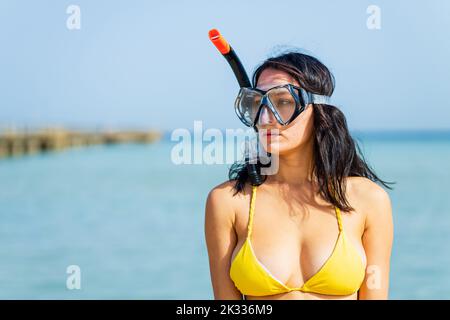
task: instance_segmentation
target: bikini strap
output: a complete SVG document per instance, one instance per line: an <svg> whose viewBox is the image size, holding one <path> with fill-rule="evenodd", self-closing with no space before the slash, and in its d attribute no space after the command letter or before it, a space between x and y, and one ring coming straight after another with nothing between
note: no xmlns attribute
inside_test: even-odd
<svg viewBox="0 0 450 320"><path fill-rule="evenodd" d="M248 230L247 237L248 239L251 235L253 223L254 207L255 207L256 193L257 186L253 185L252 186L252 191L250 207L249 217L248 226Z"/></svg>
<svg viewBox="0 0 450 320"><path fill-rule="evenodd" d="M342 224L341 213L339 208L337 207L335 207L336 215L338 223L340 233L343 229Z"/></svg>

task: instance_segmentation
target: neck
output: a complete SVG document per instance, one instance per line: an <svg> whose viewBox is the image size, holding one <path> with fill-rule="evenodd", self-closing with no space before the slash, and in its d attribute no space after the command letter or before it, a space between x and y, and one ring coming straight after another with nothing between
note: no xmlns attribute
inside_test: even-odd
<svg viewBox="0 0 450 320"><path fill-rule="evenodd" d="M313 140L311 139L307 143L286 153L281 154L278 156L272 156L273 165L278 165L278 170L276 174L267 176L267 182L291 185L299 185L313 182L313 176L312 172L313 166Z"/></svg>

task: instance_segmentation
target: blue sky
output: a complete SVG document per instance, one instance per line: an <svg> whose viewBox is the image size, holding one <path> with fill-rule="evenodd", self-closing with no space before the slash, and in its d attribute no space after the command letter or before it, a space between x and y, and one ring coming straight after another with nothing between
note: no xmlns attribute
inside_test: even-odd
<svg viewBox="0 0 450 320"><path fill-rule="evenodd" d="M44 1L0 0L0 125L34 126L57 125L97 127L148 127L161 129L192 128L194 120L204 120L204 128L244 128L233 112L233 104L238 88L230 68L209 41L207 34L210 28L218 28L236 50L249 73L261 62L281 46L295 46L317 57L330 68L336 79L336 88L332 101L345 112L350 128L358 130L409 129L450 129L450 105L446 93L450 91L450 2L434 0L425 2L360 0L344 1L135 1L62 1L48 0ZM66 26L67 8L72 3L81 8L81 29L69 31ZM365 11L369 5L378 5L381 11L381 30L369 30L365 24L369 14Z"/></svg>

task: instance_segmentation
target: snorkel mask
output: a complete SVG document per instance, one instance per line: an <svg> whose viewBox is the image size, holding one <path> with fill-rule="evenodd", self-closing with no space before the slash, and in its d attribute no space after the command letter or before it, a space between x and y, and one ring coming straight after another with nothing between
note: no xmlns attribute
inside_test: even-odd
<svg viewBox="0 0 450 320"><path fill-rule="evenodd" d="M233 71L240 86L240 90L235 101L235 111L238 117L246 126L256 128L256 124L261 124L261 120L266 117L266 113L270 110L279 124L285 126L292 122L299 114L303 112L308 104L329 104L329 97L312 93L291 84L287 84L275 87L265 91L256 88L252 88L250 81L246 72L236 53L222 36L216 28L209 31L209 38L226 59Z"/></svg>

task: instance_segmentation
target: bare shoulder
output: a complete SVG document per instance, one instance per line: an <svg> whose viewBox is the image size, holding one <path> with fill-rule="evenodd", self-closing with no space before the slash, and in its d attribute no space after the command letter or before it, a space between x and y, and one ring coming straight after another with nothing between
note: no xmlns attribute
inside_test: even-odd
<svg viewBox="0 0 450 320"><path fill-rule="evenodd" d="M231 181L226 181L214 187L209 191L206 202L205 215L206 213L206 219L225 221L231 222L233 223L235 218L236 198L234 195L235 192L233 188L235 182Z"/></svg>
<svg viewBox="0 0 450 320"><path fill-rule="evenodd" d="M233 251L236 246L238 239L235 229L235 221L236 201L234 196L233 181L227 181L214 187L209 191L206 203L205 222L205 239L208 255L212 285L215 299L242 299L241 293L238 290L230 277L230 262Z"/></svg>
<svg viewBox="0 0 450 320"><path fill-rule="evenodd" d="M227 206L232 205L236 198L234 195L235 194L234 185L234 181L226 181L212 188L209 192L207 198L207 203L211 203L212 205L216 205Z"/></svg>
<svg viewBox="0 0 450 320"><path fill-rule="evenodd" d="M347 177L347 186L348 190L352 193L352 195L369 202L384 202L389 201L389 196L385 189L378 184L365 177Z"/></svg>
<svg viewBox="0 0 450 320"><path fill-rule="evenodd" d="M363 208L367 223L374 219L386 218L389 219L392 214L390 196L386 190L378 184L365 177L347 177L347 189L352 198L358 202L359 207Z"/></svg>
<svg viewBox="0 0 450 320"><path fill-rule="evenodd" d="M209 196L222 197L228 198L231 200L233 197L234 191L233 189L235 181L225 181L213 187L210 191L208 195L209 198Z"/></svg>

